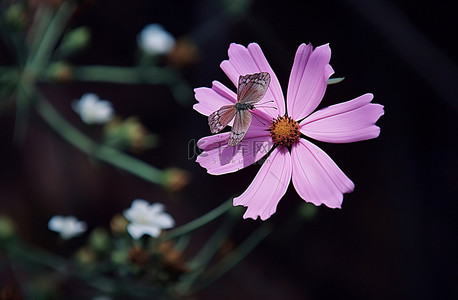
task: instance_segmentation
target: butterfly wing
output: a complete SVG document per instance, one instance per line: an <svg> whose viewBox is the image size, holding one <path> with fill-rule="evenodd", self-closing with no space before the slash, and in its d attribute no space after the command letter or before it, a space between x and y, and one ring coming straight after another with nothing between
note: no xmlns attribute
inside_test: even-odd
<svg viewBox="0 0 458 300"><path fill-rule="evenodd" d="M239 77L239 81L237 91L237 101L241 103L246 103L253 104L261 100L264 96L270 83L271 79L270 74L266 72L259 72L261 73L249 74Z"/></svg>
<svg viewBox="0 0 458 300"><path fill-rule="evenodd" d="M227 126L231 120L235 117L228 144L230 146L234 146L240 143L244 137L251 123L251 114L248 109L237 109L235 105L227 105L229 106L224 106L211 114L208 118L209 127L212 133L217 133ZM259 101L264 97L271 80L270 74L266 72L261 72L259 73L249 74L239 77L239 82L237 90L237 103L253 104Z"/></svg>
<svg viewBox="0 0 458 300"><path fill-rule="evenodd" d="M230 146L234 146L240 143L244 137L247 131L250 126L252 117L250 112L247 110L237 110L236 113L234 122L229 138L228 145Z"/></svg>
<svg viewBox="0 0 458 300"><path fill-rule="evenodd" d="M227 126L229 122L233 119L236 114L236 109L235 105L227 105L229 106L224 106L219 109L211 114L210 114L208 118L208 122L210 129L212 133L217 133Z"/></svg>

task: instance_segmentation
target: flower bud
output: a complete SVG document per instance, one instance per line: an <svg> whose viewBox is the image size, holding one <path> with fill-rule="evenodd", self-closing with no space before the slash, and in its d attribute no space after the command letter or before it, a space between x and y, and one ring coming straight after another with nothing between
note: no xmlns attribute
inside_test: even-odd
<svg viewBox="0 0 458 300"><path fill-rule="evenodd" d="M117 214L111 219L110 224L110 228L112 233L116 235L120 235L126 232L126 228L129 223L127 219L123 216L121 214Z"/></svg>
<svg viewBox="0 0 458 300"><path fill-rule="evenodd" d="M76 262L83 266L89 266L96 261L96 255L92 248L86 247L84 247L79 249L78 250L75 255L75 258Z"/></svg>
<svg viewBox="0 0 458 300"><path fill-rule="evenodd" d="M120 118L114 118L111 122L107 123L104 129L105 140L108 145L122 149L126 148L136 152L140 152L146 149L155 147L157 143L157 137L148 131L144 125L135 117L130 117L122 121Z"/></svg>
<svg viewBox="0 0 458 300"><path fill-rule="evenodd" d="M9 217L4 215L0 215L0 240L6 240L14 236L15 232L15 227L13 222Z"/></svg>
<svg viewBox="0 0 458 300"><path fill-rule="evenodd" d="M71 81L73 78L73 67L65 62L60 61L51 64L47 71L48 76L53 79L57 82L61 83L65 83Z"/></svg>
<svg viewBox="0 0 458 300"><path fill-rule="evenodd" d="M128 260L127 252L124 250L116 250L111 253L111 260L115 265L122 266L127 264Z"/></svg>
<svg viewBox="0 0 458 300"><path fill-rule="evenodd" d="M85 48L89 45L90 39L90 32L88 28L81 26L67 32L64 36L58 50L61 55L65 57L75 53Z"/></svg>
<svg viewBox="0 0 458 300"><path fill-rule="evenodd" d="M178 168L170 168L165 171L166 173L166 188L172 192L176 192L180 191L187 186L190 180L190 176L189 172L186 171Z"/></svg>
<svg viewBox="0 0 458 300"><path fill-rule="evenodd" d="M92 232L89 238L89 243L96 253L103 253L107 252L110 248L111 247L111 243L110 238L106 230L105 230L101 228L97 228L92 231Z"/></svg>
<svg viewBox="0 0 458 300"><path fill-rule="evenodd" d="M187 39L179 39L176 43L174 48L170 52L167 57L169 64L177 68L180 68L188 66L193 64L197 62L199 58L199 50L196 44L194 44L191 40Z"/></svg>
<svg viewBox="0 0 458 300"><path fill-rule="evenodd" d="M19 31L23 29L27 24L27 21L28 23L25 7L21 4L19 3L11 5L6 11L5 14L5 22L7 27L13 31Z"/></svg>

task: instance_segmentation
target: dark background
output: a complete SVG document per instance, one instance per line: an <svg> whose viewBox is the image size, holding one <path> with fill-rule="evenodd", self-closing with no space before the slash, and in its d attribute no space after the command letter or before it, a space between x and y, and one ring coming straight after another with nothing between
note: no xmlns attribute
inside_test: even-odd
<svg viewBox="0 0 458 300"><path fill-rule="evenodd" d="M70 61L75 64L134 65L136 60L136 34L148 23L160 23L176 37L187 37L198 45L201 59L195 64L181 70L191 87L210 86L213 79L234 88L218 66L226 58L229 44L235 42L245 45L257 41L279 78L285 94L295 51L301 42L312 42L315 47L329 42L333 52L331 63L338 77L345 76L343 83L329 86L320 108L352 99L368 91L376 95L373 102L385 105L385 115L378 121L382 133L377 139L351 144L329 144L317 142L355 183L355 191L345 196L342 210L320 207L316 218L290 230L279 229L263 242L239 265L208 289L196 295L196 299L325 299L329 298L382 299L390 298L445 299L458 297L456 256L457 246L456 198L457 192L457 87L458 79L455 11L450 4L421 1L355 0L335 1L253 1L248 12L238 17L228 13L221 1L130 1L108 0L87 2L70 23L70 27L85 25L92 30L91 46ZM192 176L191 184L180 194L172 195L155 186L103 164L95 163L56 135L37 115L32 114L24 144L12 144L14 114L2 115L0 122L1 154L0 181L0 211L13 217L19 224L20 234L32 244L55 252L55 237L45 229L49 217L55 214L73 214L88 222L90 228L107 225L111 217L128 207L135 197L165 203L179 226L198 217L232 196L242 193L254 177L259 167L253 166L231 175L212 176L187 156L188 141L209 135L206 118L192 109L192 92L188 103L178 104L165 86L72 83L58 85L42 83L42 89L56 108L76 126L87 131L70 106L71 101L86 92L96 92L101 98L112 101L116 112L123 116L137 115L150 130L160 135L163 142L158 148L136 155L159 168L177 166L189 171ZM302 201L291 186L274 215L267 221L280 228L295 212ZM262 222L244 219L230 236L235 244L240 242Z"/></svg>

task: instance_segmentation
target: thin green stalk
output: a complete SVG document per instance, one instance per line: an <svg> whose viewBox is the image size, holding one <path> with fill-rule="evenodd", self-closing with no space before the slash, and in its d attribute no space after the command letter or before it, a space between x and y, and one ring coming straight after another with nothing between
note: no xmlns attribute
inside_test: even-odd
<svg viewBox="0 0 458 300"><path fill-rule="evenodd" d="M218 229L207 242L200 250L198 254L190 261L189 266L196 271L199 271L196 273L200 273L208 264L216 253L220 246L223 239L227 237L230 230L233 226L235 222L234 218L228 218Z"/></svg>
<svg viewBox="0 0 458 300"><path fill-rule="evenodd" d="M203 226L212 221L223 214L227 212L233 207L232 202L232 198L224 202L219 206L212 210L206 214L188 223L173 230L168 231L164 236L158 240L161 241L172 239L189 233Z"/></svg>
<svg viewBox="0 0 458 300"><path fill-rule="evenodd" d="M218 229L200 250L196 256L190 261L188 265L192 271L185 275L180 278L180 282L177 287L177 292L184 295L188 294L190 290L194 284L201 276L207 266L220 248L222 242L227 236L234 224L234 218L229 218Z"/></svg>
<svg viewBox="0 0 458 300"><path fill-rule="evenodd" d="M0 38L6 45L11 53L16 57L18 64L22 66L25 64L25 60L27 56L27 48L22 37L22 32L14 31L10 29L6 23L5 17L6 11L1 6L0 11Z"/></svg>
<svg viewBox="0 0 458 300"><path fill-rule="evenodd" d="M30 100L27 95L21 87L16 90L16 115L13 135L13 139L16 144L21 144L24 140L26 134L27 128L30 109L29 104Z"/></svg>
<svg viewBox="0 0 458 300"><path fill-rule="evenodd" d="M143 161L133 157L125 154L113 148L101 145L97 146L91 154L100 160L111 164L119 168L129 172L145 180L157 184L161 185L166 186L167 182L167 177L165 172L153 166L148 164Z"/></svg>
<svg viewBox="0 0 458 300"><path fill-rule="evenodd" d="M41 99L35 103L35 107L42 118L60 135L71 144L85 153L135 175L147 181L157 184L162 185L166 184L167 177L165 172L129 155L123 153L115 149L106 146L100 145L94 142L74 127L65 119L44 99Z"/></svg>
<svg viewBox="0 0 458 300"><path fill-rule="evenodd" d="M58 272L59 276L62 277L73 276L83 281L88 285L98 289L103 292L110 293L115 293L135 296L140 297L150 297L153 295L160 295L163 293L161 289L154 286L142 286L133 284L129 281L122 279L113 279L100 274L88 273L80 270L70 261L59 256L25 245L18 241L11 245L7 245L5 249L10 259L28 263L29 268L33 266L47 267Z"/></svg>
<svg viewBox="0 0 458 300"><path fill-rule="evenodd" d="M238 264L263 240L273 231L270 225L266 223L264 223L255 230L237 249L233 251L224 258L214 266L207 271L205 275L200 282L197 282L193 290L190 291L192 294L206 287L214 282Z"/></svg>
<svg viewBox="0 0 458 300"><path fill-rule="evenodd" d="M28 46L29 53L36 53L39 46L42 41L43 37L47 30L52 19L53 14L51 8L45 5L43 5L38 7L36 11L31 25L25 37L25 41ZM32 57L30 54L27 58L27 64L31 61Z"/></svg>
<svg viewBox="0 0 458 300"><path fill-rule="evenodd" d="M49 23L46 30L35 51L30 53L31 59L29 60L30 64L33 69L41 68L46 65L49 61L52 52L62 34L66 27L66 24L71 16L75 8L75 4L71 1L64 1L58 8L54 16Z"/></svg>
<svg viewBox="0 0 458 300"><path fill-rule="evenodd" d="M179 237L175 243L174 247L177 251L182 252L184 252L186 248L189 244L191 239L191 236L189 235L186 235Z"/></svg>
<svg viewBox="0 0 458 300"><path fill-rule="evenodd" d="M79 81L100 82L107 82L119 84L141 84L143 83L156 85L161 84L167 85L171 90L175 98L179 103L184 104L189 103L190 99L192 99L191 93L192 89L184 79L175 71L169 68L165 67L148 66L128 67L112 66L96 65L94 66L77 66L73 68L73 80Z"/></svg>
<svg viewBox="0 0 458 300"><path fill-rule="evenodd" d="M26 65L20 79L20 83L18 87L16 101L16 121L14 133L14 138L15 142L21 142L25 136L27 120L29 109L29 105L34 94L29 91L35 83L35 79L42 67L49 61L50 55L65 27L66 23L70 17L74 9L74 5L72 1L65 1L59 7L53 17L50 10L45 8L38 11L33 24L37 24L37 28L34 32L34 38L27 59Z"/></svg>
<svg viewBox="0 0 458 300"><path fill-rule="evenodd" d="M75 66L73 69L73 79L79 81L112 82L110 83L125 84L139 84L143 83L156 84L165 84L172 83L177 81L177 74L171 70L165 68L151 67L127 67L115 66L96 65L92 66Z"/></svg>
<svg viewBox="0 0 458 300"><path fill-rule="evenodd" d="M39 265L48 267L55 270L63 270L67 267L67 262L62 258L60 257L41 250L29 248L26 249L25 245L18 241L17 240L14 244L5 246L7 253L13 258L21 258L21 260L25 260Z"/></svg>
<svg viewBox="0 0 458 300"><path fill-rule="evenodd" d="M105 276L85 276L81 273L76 274L79 278L89 286L91 286L97 289L101 292L121 296L129 296L137 298L154 299L162 299L163 294L165 293L163 289L155 285L147 285L137 284L133 283L126 278L118 279L113 279L109 277Z"/></svg>

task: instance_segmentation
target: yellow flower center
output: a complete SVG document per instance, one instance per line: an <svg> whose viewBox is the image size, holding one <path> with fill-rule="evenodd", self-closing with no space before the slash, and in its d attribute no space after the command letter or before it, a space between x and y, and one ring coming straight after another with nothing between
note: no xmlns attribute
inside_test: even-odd
<svg viewBox="0 0 458 300"><path fill-rule="evenodd" d="M288 147L292 145L293 143L297 142L299 138L301 133L300 134L299 126L298 122L294 120L290 117L286 115L282 117L279 117L273 121L269 128L271 138L275 143L279 145L283 145Z"/></svg>

